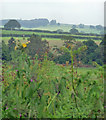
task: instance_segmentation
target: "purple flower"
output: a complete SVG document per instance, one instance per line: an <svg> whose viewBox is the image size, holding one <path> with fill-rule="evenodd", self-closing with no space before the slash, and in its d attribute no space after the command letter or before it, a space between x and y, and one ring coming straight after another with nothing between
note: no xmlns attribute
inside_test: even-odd
<svg viewBox="0 0 106 120"><path fill-rule="evenodd" d="M32 78L30 81L33 82Z"/></svg>
<svg viewBox="0 0 106 120"><path fill-rule="evenodd" d="M14 108L15 110L17 109L15 108Z"/></svg>
<svg viewBox="0 0 106 120"><path fill-rule="evenodd" d="M9 107L6 107L6 111L8 108Z"/></svg>
<svg viewBox="0 0 106 120"><path fill-rule="evenodd" d="M20 113L20 118L22 116Z"/></svg>
<svg viewBox="0 0 106 120"><path fill-rule="evenodd" d="M18 71L17 69L16 72Z"/></svg>
<svg viewBox="0 0 106 120"><path fill-rule="evenodd" d="M60 90L58 93L59 96L60 92Z"/></svg>
<svg viewBox="0 0 106 120"><path fill-rule="evenodd" d="M106 106L103 107L106 108Z"/></svg>
<svg viewBox="0 0 106 120"><path fill-rule="evenodd" d="M36 78L35 81L36 82L37 82Z"/></svg>

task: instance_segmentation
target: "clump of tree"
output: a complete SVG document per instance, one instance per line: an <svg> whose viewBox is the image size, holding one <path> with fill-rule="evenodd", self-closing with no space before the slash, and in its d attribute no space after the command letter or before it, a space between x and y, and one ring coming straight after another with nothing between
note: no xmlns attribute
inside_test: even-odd
<svg viewBox="0 0 106 120"><path fill-rule="evenodd" d="M95 29L95 26L91 25L90 26L89 25L90 29Z"/></svg>
<svg viewBox="0 0 106 120"><path fill-rule="evenodd" d="M61 29L59 29L55 32L60 33L65 32Z"/></svg>
<svg viewBox="0 0 106 120"><path fill-rule="evenodd" d="M50 25L56 25L56 23L57 25L56 20L51 20L49 24Z"/></svg>
<svg viewBox="0 0 106 120"><path fill-rule="evenodd" d="M7 61L11 61L13 57L16 57L14 55L18 56L17 55L15 52L16 42L14 38L13 37L8 40L8 44L6 44L3 40L2 43L2 60Z"/></svg>
<svg viewBox="0 0 106 120"><path fill-rule="evenodd" d="M72 26L73 30L74 29L78 27L75 25Z"/></svg>
<svg viewBox="0 0 106 120"><path fill-rule="evenodd" d="M16 20L9 20L4 26L5 29L13 29L17 28L20 29L21 27L20 23Z"/></svg>
<svg viewBox="0 0 106 120"><path fill-rule="evenodd" d="M38 54L40 58L47 50L48 48L48 42L45 40L42 41L41 37L37 35L34 35L34 34L27 40L31 42L27 45L28 51L28 55L32 56L33 57L36 55L34 54Z"/></svg>
<svg viewBox="0 0 106 120"><path fill-rule="evenodd" d="M79 32L77 29L73 28L68 31L72 34L78 34Z"/></svg>
<svg viewBox="0 0 106 120"><path fill-rule="evenodd" d="M78 27L80 28L84 28L84 24L79 24Z"/></svg>
<svg viewBox="0 0 106 120"><path fill-rule="evenodd" d="M101 25L96 25L96 29L99 30L103 30L103 26Z"/></svg>

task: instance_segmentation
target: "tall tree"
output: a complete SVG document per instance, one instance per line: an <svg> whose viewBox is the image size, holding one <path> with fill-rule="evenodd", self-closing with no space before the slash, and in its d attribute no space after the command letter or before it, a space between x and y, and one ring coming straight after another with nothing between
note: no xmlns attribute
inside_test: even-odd
<svg viewBox="0 0 106 120"><path fill-rule="evenodd" d="M28 40L30 41L30 42L27 47L29 51L28 54L32 56L33 57L36 55L34 54L38 54L40 56L46 51L48 46L46 45L48 45L47 41L42 41L41 37L39 36L37 36L33 34Z"/></svg>
<svg viewBox="0 0 106 120"><path fill-rule="evenodd" d="M5 29L12 29L16 28L20 29L21 27L20 23L16 20L9 20L4 26Z"/></svg>
<svg viewBox="0 0 106 120"><path fill-rule="evenodd" d="M80 32L76 29L74 28L72 28L72 30L71 28L69 32L72 34L76 34Z"/></svg>
<svg viewBox="0 0 106 120"><path fill-rule="evenodd" d="M51 20L50 23L50 25L56 25L56 20Z"/></svg>
<svg viewBox="0 0 106 120"><path fill-rule="evenodd" d="M84 28L84 24L79 24L79 26L78 24L79 28Z"/></svg>
<svg viewBox="0 0 106 120"><path fill-rule="evenodd" d="M12 37L8 42L9 51L11 52L14 51L15 45L16 47L16 42L14 38Z"/></svg>

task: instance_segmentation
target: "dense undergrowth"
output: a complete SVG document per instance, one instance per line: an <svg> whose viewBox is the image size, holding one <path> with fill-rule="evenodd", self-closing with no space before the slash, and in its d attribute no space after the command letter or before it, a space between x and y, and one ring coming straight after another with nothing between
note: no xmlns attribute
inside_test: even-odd
<svg viewBox="0 0 106 120"><path fill-rule="evenodd" d="M103 71L104 71L103 67L98 66L94 69L91 69L90 71L78 74L77 69L78 68L74 68L72 62L70 67L60 65L56 65L54 62L47 59L47 53L45 53L44 58L44 60L40 61L39 60L37 55L35 56L33 60L31 60L29 56L22 49L21 54L21 55L14 59L10 64L5 63L4 62L2 71L3 73L2 81L3 85L2 90L2 117L5 118L103 118L104 116L104 92ZM70 50L71 59L73 62L73 55L72 51Z"/></svg>

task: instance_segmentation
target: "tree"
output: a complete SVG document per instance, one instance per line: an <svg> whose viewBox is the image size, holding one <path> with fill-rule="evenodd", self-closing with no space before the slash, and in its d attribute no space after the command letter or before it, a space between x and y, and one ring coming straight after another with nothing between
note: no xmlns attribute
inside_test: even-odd
<svg viewBox="0 0 106 120"><path fill-rule="evenodd" d="M51 20L50 23L50 25L56 25L56 20Z"/></svg>
<svg viewBox="0 0 106 120"><path fill-rule="evenodd" d="M79 26L78 24L79 28L84 28L84 24L79 24Z"/></svg>
<svg viewBox="0 0 106 120"><path fill-rule="evenodd" d="M44 53L47 49L47 43L48 45L47 41L42 41L40 36L37 36L33 34L28 40L31 42L27 45L28 50L30 51L27 53L33 57L34 57L36 53L37 55L38 53L39 57L44 54Z"/></svg>
<svg viewBox="0 0 106 120"><path fill-rule="evenodd" d="M87 49L83 52L82 57L83 58L81 58L84 63L87 64L92 64L92 61L96 61L96 53L95 52L98 47L98 46L93 40L89 40L87 41L83 41L83 44L87 46Z"/></svg>
<svg viewBox="0 0 106 120"><path fill-rule="evenodd" d="M103 27L100 25L96 25L96 29L99 30L103 30Z"/></svg>
<svg viewBox="0 0 106 120"><path fill-rule="evenodd" d="M62 33L64 31L62 29L58 29L57 32L58 33Z"/></svg>
<svg viewBox="0 0 106 120"><path fill-rule="evenodd" d="M15 45L16 47L16 42L14 38L12 37L8 42L8 47L10 52L14 51Z"/></svg>
<svg viewBox="0 0 106 120"><path fill-rule="evenodd" d="M93 40L87 40L89 41L84 41L83 44L87 46L87 54L93 53L98 46Z"/></svg>
<svg viewBox="0 0 106 120"><path fill-rule="evenodd" d="M60 23L57 23L58 26L60 26Z"/></svg>
<svg viewBox="0 0 106 120"><path fill-rule="evenodd" d="M72 30L71 28L69 32L72 34L76 34L80 32L76 29L72 28Z"/></svg>
<svg viewBox="0 0 106 120"><path fill-rule="evenodd" d="M89 25L90 29L95 29L95 26L91 25L90 26Z"/></svg>
<svg viewBox="0 0 106 120"><path fill-rule="evenodd" d="M78 27L75 25L73 25L72 28L74 28L74 29Z"/></svg>
<svg viewBox="0 0 106 120"><path fill-rule="evenodd" d="M21 27L20 23L16 20L9 20L4 26L5 29L12 29L16 28L20 29Z"/></svg>

